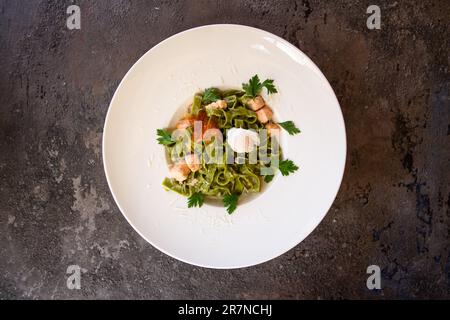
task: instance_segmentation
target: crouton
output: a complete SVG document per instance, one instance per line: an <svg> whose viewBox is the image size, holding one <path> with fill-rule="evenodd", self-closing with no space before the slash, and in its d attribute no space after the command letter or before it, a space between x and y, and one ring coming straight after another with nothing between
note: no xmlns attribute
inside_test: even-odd
<svg viewBox="0 0 450 320"><path fill-rule="evenodd" d="M265 102L263 98L260 96L258 96L256 97L247 101L247 105L251 110L255 111L259 110L265 106Z"/></svg>
<svg viewBox="0 0 450 320"><path fill-rule="evenodd" d="M185 161L179 161L170 168L169 172L171 177L178 181L179 182L186 180L188 176L191 171Z"/></svg>
<svg viewBox="0 0 450 320"><path fill-rule="evenodd" d="M269 106L264 106L263 108L257 111L256 112L258 120L263 123L266 123L272 119L273 113Z"/></svg>
<svg viewBox="0 0 450 320"><path fill-rule="evenodd" d="M190 154L185 157L185 161L187 165L192 172L195 172L199 170L201 166L200 158L195 154Z"/></svg>

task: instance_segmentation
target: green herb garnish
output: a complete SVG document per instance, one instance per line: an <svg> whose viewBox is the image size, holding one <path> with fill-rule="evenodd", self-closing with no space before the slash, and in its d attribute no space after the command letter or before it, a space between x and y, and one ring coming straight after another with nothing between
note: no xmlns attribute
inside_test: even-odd
<svg viewBox="0 0 450 320"><path fill-rule="evenodd" d="M230 194L232 195L225 195L223 199L224 206L225 206L228 213L228 214L232 214L236 209L237 207L238 197L239 199L238 195L234 194Z"/></svg>
<svg viewBox="0 0 450 320"><path fill-rule="evenodd" d="M197 192L188 197L188 208L195 207L197 206L200 207L203 205L204 201L204 195L201 193Z"/></svg>
<svg viewBox="0 0 450 320"><path fill-rule="evenodd" d="M205 90L203 96L203 100L202 100L204 104L209 104L216 101L221 99L221 95L219 90L217 88L213 88L213 87Z"/></svg>
<svg viewBox="0 0 450 320"><path fill-rule="evenodd" d="M278 92L274 85L273 84L274 80L270 79L266 79L262 84L262 87L265 87L267 90L269 94L276 93Z"/></svg>
<svg viewBox="0 0 450 320"><path fill-rule="evenodd" d="M294 135L298 133L300 133L300 131L295 125L293 121L284 121L286 122L282 122L278 123L281 127L287 131L290 135Z"/></svg>
<svg viewBox="0 0 450 320"><path fill-rule="evenodd" d="M157 139L158 143L160 144L169 146L175 144L176 142L172 139L171 134L166 131L162 129L157 129L157 135L159 136Z"/></svg>
<svg viewBox="0 0 450 320"><path fill-rule="evenodd" d="M259 78L258 75L254 75L249 81L248 83L243 83L242 86L247 96L251 97L255 97L260 94L260 93L264 87L266 88L269 94L273 93L277 93L277 90L273 84L274 80L270 79L267 79L261 83Z"/></svg>
<svg viewBox="0 0 450 320"><path fill-rule="evenodd" d="M289 174L294 172L299 169L299 167L295 165L293 161L288 159L280 161L279 165L279 169L282 175L285 176L289 175Z"/></svg>
<svg viewBox="0 0 450 320"><path fill-rule="evenodd" d="M265 175L264 177L264 181L267 183L269 183L273 180L274 176L275 175Z"/></svg>

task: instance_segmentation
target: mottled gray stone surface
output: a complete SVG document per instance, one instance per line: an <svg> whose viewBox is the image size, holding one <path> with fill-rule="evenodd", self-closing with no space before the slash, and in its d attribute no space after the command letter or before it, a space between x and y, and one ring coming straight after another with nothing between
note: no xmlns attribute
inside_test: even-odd
<svg viewBox="0 0 450 320"><path fill-rule="evenodd" d="M449 23L450 3L446 1L256 1L118 1L41 1L0 0L0 299L151 298L446 298L450 298L450 182ZM182 30L211 23L239 23L258 27L281 36L300 48L316 62L330 81L342 106L348 134L348 157L344 180L334 205L322 223L305 241L281 257L255 267L228 271L204 269L179 262L161 253L138 236L121 215L110 194L103 171L101 153L102 128L110 99L122 77L139 57L158 42ZM85 268L81 290L67 290L65 269L72 263ZM382 291L372 292L366 289L366 267L377 263L382 269ZM66 9L72 2L81 6L82 30L70 31L65 27ZM373 31L366 29L367 5L380 4L382 12L382 29Z"/></svg>

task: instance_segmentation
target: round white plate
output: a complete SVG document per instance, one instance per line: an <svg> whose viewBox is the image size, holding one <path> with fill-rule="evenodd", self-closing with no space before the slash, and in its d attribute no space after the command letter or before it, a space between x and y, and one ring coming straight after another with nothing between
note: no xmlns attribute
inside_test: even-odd
<svg viewBox="0 0 450 320"><path fill-rule="evenodd" d="M343 176L346 154L345 128L340 106L330 85L316 65L301 51L281 38L265 31L241 25L210 25L181 32L160 43L145 54L127 73L114 95L106 117L103 139L103 160L108 183L117 204L126 219L143 238L163 252L177 259L195 265L213 268L236 268L254 265L279 256L299 243L314 230L330 208L339 188ZM294 161L300 168L296 173L286 177L278 175L264 192L254 200L242 203L231 216L221 207L205 205L201 208L187 209L186 198L164 190L160 183L168 173L163 147L156 142L156 129L167 127L176 113L189 102L195 92L211 86L239 87L256 73L263 79L274 79L279 92L266 98L278 121L293 120L302 131L300 135L290 136L284 131L281 136L284 156Z"/></svg>

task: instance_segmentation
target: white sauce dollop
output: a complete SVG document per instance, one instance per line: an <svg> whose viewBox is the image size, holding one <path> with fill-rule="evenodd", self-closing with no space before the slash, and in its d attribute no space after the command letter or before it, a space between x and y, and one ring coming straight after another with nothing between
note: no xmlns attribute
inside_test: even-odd
<svg viewBox="0 0 450 320"><path fill-rule="evenodd" d="M254 131L249 130L240 128L232 128L227 131L227 142L230 146L233 151L240 153L247 153L253 151L260 143L258 134Z"/></svg>

